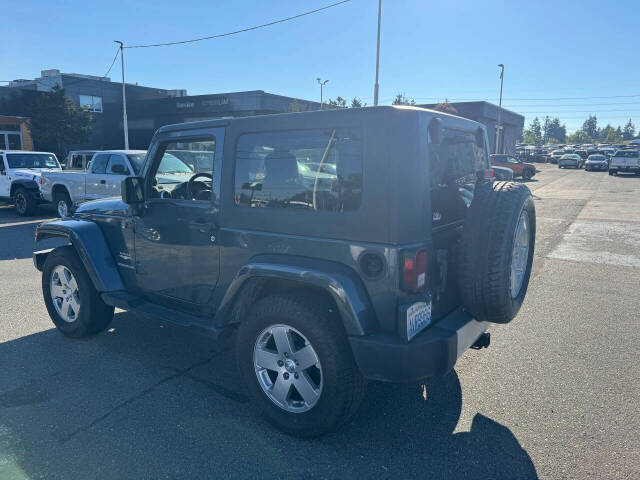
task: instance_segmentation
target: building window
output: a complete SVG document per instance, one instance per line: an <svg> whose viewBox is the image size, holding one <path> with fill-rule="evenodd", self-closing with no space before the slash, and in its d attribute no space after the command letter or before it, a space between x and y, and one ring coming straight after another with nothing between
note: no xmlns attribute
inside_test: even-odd
<svg viewBox="0 0 640 480"><path fill-rule="evenodd" d="M86 107L89 111L94 112L102 113L103 109L102 108L102 97L97 96L85 95L79 95L79 102L81 107Z"/></svg>

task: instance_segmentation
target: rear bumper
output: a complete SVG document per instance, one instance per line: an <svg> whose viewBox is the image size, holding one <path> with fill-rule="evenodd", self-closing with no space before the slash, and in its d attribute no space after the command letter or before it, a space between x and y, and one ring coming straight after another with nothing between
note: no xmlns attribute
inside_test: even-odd
<svg viewBox="0 0 640 480"><path fill-rule="evenodd" d="M460 309L448 315L433 326L429 327L407 343L401 340L397 335L389 333L381 333L360 337L350 335L349 339L356 362L363 375L368 379L394 382L409 382L433 376L445 374L453 368L457 360L488 328L489 323L476 321L467 313Z"/></svg>
<svg viewBox="0 0 640 480"><path fill-rule="evenodd" d="M609 169L610 171L623 172L632 172L637 174L640 173L640 166L610 166Z"/></svg>

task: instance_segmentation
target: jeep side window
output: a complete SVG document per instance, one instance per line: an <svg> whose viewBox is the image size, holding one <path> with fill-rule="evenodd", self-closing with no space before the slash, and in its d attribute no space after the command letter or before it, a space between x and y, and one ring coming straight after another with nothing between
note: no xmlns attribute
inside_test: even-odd
<svg viewBox="0 0 640 480"><path fill-rule="evenodd" d="M162 198L168 198L198 201L211 201L213 188L213 169L216 145L215 138L206 140L192 141L170 142L165 144L161 147L162 157L155 172L153 184L154 196Z"/></svg>
<svg viewBox="0 0 640 480"><path fill-rule="evenodd" d="M297 208L336 212L352 211L359 209L362 192L362 138L359 132L349 129L319 129L315 130L285 130L276 132L243 134L238 140L236 152L235 179L235 201L238 206L280 208Z"/></svg>
<svg viewBox="0 0 640 480"><path fill-rule="evenodd" d="M92 168L91 173L96 174L105 174L107 165L110 155L108 154L100 154L96 155L92 161Z"/></svg>
<svg viewBox="0 0 640 480"><path fill-rule="evenodd" d="M472 133L453 130L445 130L442 136L442 141L438 144L430 144L429 168L431 188L430 192L432 208L432 222L434 226L444 225L464 220L466 210L472 201L477 177L477 172L486 169L487 149L484 141L479 145L476 136Z"/></svg>

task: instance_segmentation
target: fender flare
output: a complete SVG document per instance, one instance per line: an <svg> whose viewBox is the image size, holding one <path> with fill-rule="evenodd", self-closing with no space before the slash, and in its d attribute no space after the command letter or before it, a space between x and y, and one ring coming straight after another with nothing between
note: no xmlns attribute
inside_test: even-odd
<svg viewBox="0 0 640 480"><path fill-rule="evenodd" d="M60 237L65 238L75 249L95 287L98 292L116 291L125 289L115 262L102 233L98 225L91 221L71 219L49 222L40 224L36 229L35 236L36 242L50 238ZM34 262L37 268L41 269L47 255L53 250L47 250L34 253Z"/></svg>
<svg viewBox="0 0 640 480"><path fill-rule="evenodd" d="M255 258L241 268L229 286L221 302L215 317L215 323L222 326L239 321L231 315L236 300L241 298L244 289L256 280L284 280L323 291L330 295L336 305L347 335L364 336L377 330L378 324L374 311L365 288L355 272L343 265L328 261L305 258L274 255L264 255Z"/></svg>
<svg viewBox="0 0 640 480"><path fill-rule="evenodd" d="M10 192L10 197L12 198L16 189L19 187L23 188L30 193L37 193L39 190L39 185L35 180L23 178L19 178L11 181Z"/></svg>

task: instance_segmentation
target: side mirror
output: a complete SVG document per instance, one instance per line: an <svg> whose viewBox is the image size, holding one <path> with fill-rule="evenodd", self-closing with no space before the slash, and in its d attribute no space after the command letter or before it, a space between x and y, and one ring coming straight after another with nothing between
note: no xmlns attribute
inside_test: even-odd
<svg viewBox="0 0 640 480"><path fill-rule="evenodd" d="M127 173L126 170L125 166L122 164L113 164L111 168L111 172L114 174L124 175Z"/></svg>
<svg viewBox="0 0 640 480"><path fill-rule="evenodd" d="M121 191L122 201L127 204L133 204L142 203L144 200L144 193L143 182L144 182L142 177L127 177L122 181L121 186Z"/></svg>

